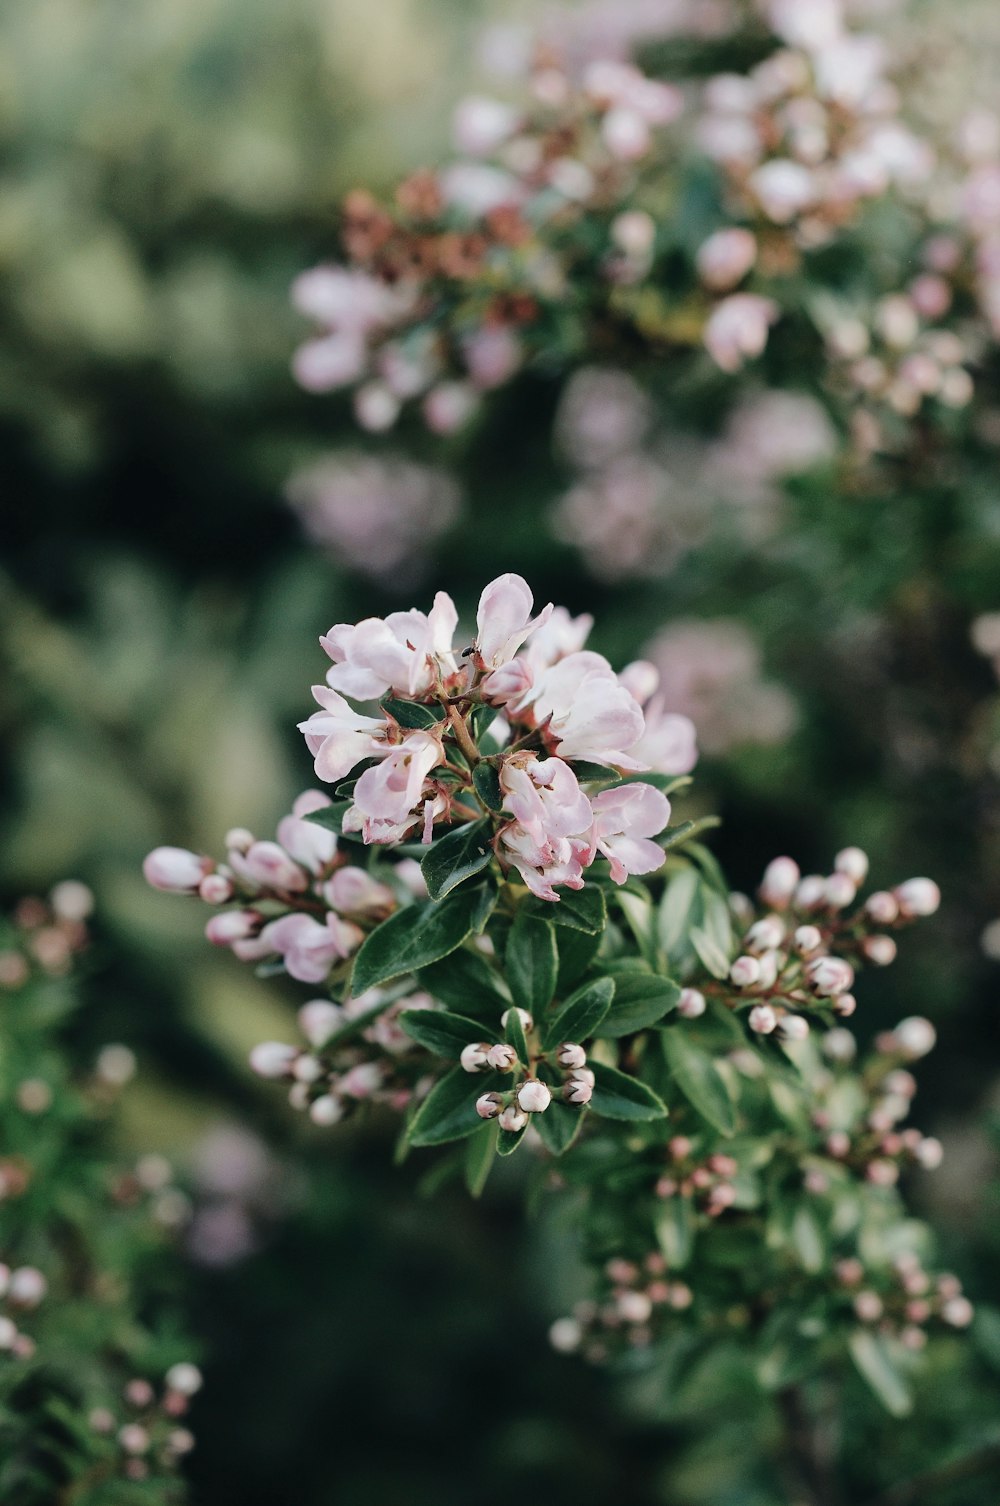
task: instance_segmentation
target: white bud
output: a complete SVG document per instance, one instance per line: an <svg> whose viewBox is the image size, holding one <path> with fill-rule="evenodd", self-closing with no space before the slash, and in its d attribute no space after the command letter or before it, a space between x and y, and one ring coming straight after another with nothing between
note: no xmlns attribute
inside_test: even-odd
<svg viewBox="0 0 1000 1506"><path fill-rule="evenodd" d="M917 1146L914 1153L917 1163L926 1170L934 1170L938 1168L943 1160L944 1150L940 1141L934 1137L927 1136L923 1138Z"/></svg>
<svg viewBox="0 0 1000 1506"><path fill-rule="evenodd" d="M344 1114L344 1106L342 1100L330 1094L325 1094L315 1100L310 1104L308 1112L313 1122L320 1126L327 1127L333 1126L341 1120Z"/></svg>
<svg viewBox="0 0 1000 1506"><path fill-rule="evenodd" d="M515 1133L524 1129L528 1122L528 1114L514 1104L510 1104L500 1112L498 1122L501 1129L510 1132Z"/></svg>
<svg viewBox="0 0 1000 1506"><path fill-rule="evenodd" d="M8 1299L12 1305L27 1308L35 1308L44 1298L48 1289L48 1283L43 1274L34 1267L26 1266L13 1271L10 1276L7 1292Z"/></svg>
<svg viewBox="0 0 1000 1506"><path fill-rule="evenodd" d="M529 1012L521 1008L515 1008L514 1011L520 1020L523 1031L527 1034L531 1032L533 1028L533 1021ZM501 1017L501 1026L506 1029L511 1014L511 1010L505 1010Z"/></svg>
<svg viewBox="0 0 1000 1506"><path fill-rule="evenodd" d="M577 1319L570 1317L564 1317L554 1321L549 1330L549 1340L553 1348L559 1353L571 1353L578 1349L583 1337L583 1327Z"/></svg>
<svg viewBox="0 0 1000 1506"><path fill-rule="evenodd" d="M12 1349L18 1337L18 1331L16 1326L10 1318L4 1315L0 1315L0 1351L8 1351Z"/></svg>
<svg viewBox="0 0 1000 1506"><path fill-rule="evenodd" d="M644 1323L648 1321L652 1313L652 1302L647 1293L639 1291L623 1291L616 1298L616 1304L617 1310L622 1319L629 1323Z"/></svg>
<svg viewBox="0 0 1000 1506"><path fill-rule="evenodd" d="M341 1077L338 1085L340 1092L360 1100L368 1098L383 1085L383 1069L377 1062L363 1062L355 1065Z"/></svg>
<svg viewBox="0 0 1000 1506"><path fill-rule="evenodd" d="M551 1093L549 1088L545 1083L535 1079L528 1079L518 1089L516 1095L518 1105L525 1113L534 1113L543 1112L549 1107L551 1100Z"/></svg>
<svg viewBox="0 0 1000 1506"><path fill-rule="evenodd" d="M828 997L846 992L853 982L854 972L850 964L840 958L825 956L816 959L808 964L805 970L807 979L812 989L820 996Z"/></svg>
<svg viewBox="0 0 1000 1506"><path fill-rule="evenodd" d="M808 910L816 908L824 903L826 896L826 879L820 875L809 875L802 879L796 889L794 898L797 906L802 909Z"/></svg>
<svg viewBox="0 0 1000 1506"><path fill-rule="evenodd" d="M853 903L857 894L857 886L850 876L845 873L835 872L826 880L824 896L827 904L833 909L845 909Z"/></svg>
<svg viewBox="0 0 1000 1506"><path fill-rule="evenodd" d="M759 979L761 970L760 963L757 958L749 955L743 955L736 958L730 967L729 978L735 987L744 988L753 986Z"/></svg>
<svg viewBox="0 0 1000 1506"><path fill-rule="evenodd" d="M841 1018L850 1018L857 1010L857 1001L854 995L850 993L843 993L834 997L832 1001L834 1013Z"/></svg>
<svg viewBox="0 0 1000 1506"><path fill-rule="evenodd" d="M297 1081L310 1085L315 1083L323 1077L325 1069L321 1061L317 1058L307 1053L303 1053L297 1058L292 1067L293 1075Z"/></svg>
<svg viewBox="0 0 1000 1506"><path fill-rule="evenodd" d="M304 1036L315 1049L322 1049L343 1022L343 1011L339 1006L325 999L316 999L308 1002L299 1009L296 1019Z"/></svg>
<svg viewBox="0 0 1000 1506"><path fill-rule="evenodd" d="M754 923L747 932L744 938L744 945L749 952L760 952L779 948L785 939L785 926L777 916L767 916Z"/></svg>
<svg viewBox="0 0 1000 1506"><path fill-rule="evenodd" d="M201 899L207 903L215 905L226 903L233 896L234 888L232 881L224 875L219 873L209 873L201 880L198 891Z"/></svg>
<svg viewBox="0 0 1000 1506"><path fill-rule="evenodd" d="M936 1043L936 1032L930 1021L923 1017L907 1017L896 1026L893 1035L903 1054L910 1059L916 1059L924 1056L930 1052Z"/></svg>
<svg viewBox="0 0 1000 1506"><path fill-rule="evenodd" d="M704 1014L707 1006L704 994L694 988L685 988L681 990L677 1006L678 1014L687 1019L695 1019Z"/></svg>
<svg viewBox="0 0 1000 1506"><path fill-rule="evenodd" d="M485 1042L467 1044L462 1050L459 1058L462 1069L469 1073L476 1073L486 1069L489 1064L487 1059L491 1044Z"/></svg>
<svg viewBox="0 0 1000 1506"><path fill-rule="evenodd" d="M279 1042L269 1041L258 1044L251 1052L249 1059L251 1067L259 1076L270 1079L277 1079L290 1075L292 1065L299 1054L298 1048Z"/></svg>
<svg viewBox="0 0 1000 1506"><path fill-rule="evenodd" d="M621 212L612 221L610 227L611 238L616 247L630 257L645 257L653 247L656 230L655 222L647 212L639 210Z"/></svg>
<svg viewBox="0 0 1000 1506"><path fill-rule="evenodd" d="M197 854L182 848L163 846L155 849L148 854L143 863L143 872L147 882L153 887L168 892L192 892L197 890L203 876L205 864Z"/></svg>
<svg viewBox="0 0 1000 1506"><path fill-rule="evenodd" d="M773 860L766 868L759 891L764 903L784 908L791 899L799 882L800 872L798 865L789 857L780 857Z"/></svg>
<svg viewBox="0 0 1000 1506"><path fill-rule="evenodd" d="M777 1016L771 1005L762 1004L754 1007L749 1013L748 1022L750 1027L755 1033L764 1034L771 1034L775 1029L778 1022Z"/></svg>
<svg viewBox="0 0 1000 1506"><path fill-rule="evenodd" d="M941 1309L941 1318L951 1326L962 1328L967 1327L971 1322L975 1313L972 1305L966 1297L958 1295L945 1302Z"/></svg>
<svg viewBox="0 0 1000 1506"><path fill-rule="evenodd" d="M261 917L253 910L232 910L213 916L208 922L205 928L205 935L209 941L218 946L229 946L236 942L247 939L255 934Z"/></svg>
<svg viewBox="0 0 1000 1506"><path fill-rule="evenodd" d="M877 966L888 966L894 961L897 955L897 946L895 941L891 936L880 934L867 937L862 941L862 950L867 960Z"/></svg>
<svg viewBox="0 0 1000 1506"><path fill-rule="evenodd" d="M296 1112L303 1112L310 1108L310 1085L295 1081L288 1092L288 1103Z"/></svg>
<svg viewBox="0 0 1000 1506"><path fill-rule="evenodd" d="M796 949L801 955L806 956L816 951L822 944L822 935L819 929L813 925L807 924L798 927L795 931L793 940Z"/></svg>
<svg viewBox="0 0 1000 1506"><path fill-rule="evenodd" d="M171 1367L167 1372L165 1379L168 1389L187 1397L193 1396L201 1389L203 1382L202 1375L198 1367L189 1362L179 1362Z"/></svg>
<svg viewBox="0 0 1000 1506"><path fill-rule="evenodd" d="M876 1322L883 1314L883 1304L878 1295L874 1292L866 1290L858 1293L854 1300L854 1310L859 1319L864 1322Z"/></svg>
<svg viewBox="0 0 1000 1506"><path fill-rule="evenodd" d="M243 852L253 845L255 838L252 832L245 828L232 828L225 834L224 843L227 851Z"/></svg>
<svg viewBox="0 0 1000 1506"><path fill-rule="evenodd" d="M128 1046L118 1043L112 1043L103 1047L98 1054L95 1064L96 1075L103 1082L115 1087L122 1087L136 1075L137 1063L135 1054Z"/></svg>
<svg viewBox="0 0 1000 1506"><path fill-rule="evenodd" d="M876 891L865 901L865 910L870 919L880 925L891 925L899 916L899 905L895 896L887 891Z"/></svg>
<svg viewBox="0 0 1000 1506"><path fill-rule="evenodd" d="M517 1060L517 1054L513 1046L503 1043L499 1043L489 1047L486 1056L486 1060L489 1066L498 1071L506 1072L512 1070Z"/></svg>
<svg viewBox="0 0 1000 1506"><path fill-rule="evenodd" d="M563 1096L568 1103L579 1106L589 1103L593 1095L594 1085L580 1072L572 1072L563 1085Z"/></svg>
<svg viewBox="0 0 1000 1506"><path fill-rule="evenodd" d="M869 868L869 861L865 852L858 847L852 846L844 849L837 853L834 862L834 867L837 872L847 875L857 888L865 882Z"/></svg>
<svg viewBox="0 0 1000 1506"><path fill-rule="evenodd" d="M780 1022L780 1032L784 1040L793 1041L803 1041L809 1036L809 1023L804 1017L797 1015L785 1015Z"/></svg>
<svg viewBox="0 0 1000 1506"><path fill-rule="evenodd" d="M762 953L758 959L759 963L759 972L756 986L765 991L772 988L776 982L780 968L785 959L781 953L772 950Z"/></svg>
<svg viewBox="0 0 1000 1506"><path fill-rule="evenodd" d="M834 1028L829 1031L823 1039L822 1048L826 1056L832 1061L840 1063L848 1063L854 1060L857 1053L857 1042L852 1033L846 1029Z"/></svg>
<svg viewBox="0 0 1000 1506"><path fill-rule="evenodd" d="M93 893L88 886L77 880L64 880L54 886L49 896L49 901L54 912L60 919L73 922L83 922L93 913L95 901Z"/></svg>
<svg viewBox="0 0 1000 1506"><path fill-rule="evenodd" d="M902 914L908 918L925 917L934 914L939 907L941 898L940 889L933 880L926 878L913 878L896 887L894 894Z"/></svg>
<svg viewBox="0 0 1000 1506"><path fill-rule="evenodd" d="M558 1047L556 1053L556 1060L559 1066L565 1070L578 1069L585 1066L587 1058L585 1049L580 1044L565 1042Z"/></svg>

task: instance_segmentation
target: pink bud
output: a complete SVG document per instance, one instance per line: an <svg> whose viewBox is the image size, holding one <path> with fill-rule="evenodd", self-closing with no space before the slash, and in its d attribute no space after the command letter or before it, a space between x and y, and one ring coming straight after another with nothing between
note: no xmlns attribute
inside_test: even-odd
<svg viewBox="0 0 1000 1506"><path fill-rule="evenodd" d="M194 853L181 848L164 846L155 849L148 854L143 863L143 872L147 882L153 887L166 892L193 892L197 890L204 875L207 862Z"/></svg>
<svg viewBox="0 0 1000 1506"><path fill-rule="evenodd" d="M212 917L206 925L205 934L209 941L218 946L228 946L237 941L247 939L255 935L261 918L256 912L249 910L236 910L226 912Z"/></svg>
<svg viewBox="0 0 1000 1506"><path fill-rule="evenodd" d="M480 1096L476 1101L476 1111L480 1118L489 1120L497 1117L501 1112L504 1106L502 1096L495 1092L490 1092Z"/></svg>
<svg viewBox="0 0 1000 1506"><path fill-rule="evenodd" d="M960 1295L952 1298L945 1302L941 1309L941 1318L951 1326L959 1328L967 1327L972 1321L974 1314L974 1309L966 1297Z"/></svg>
<svg viewBox="0 0 1000 1506"><path fill-rule="evenodd" d="M517 1006L514 1011L519 1019L523 1030L527 1034L533 1030L533 1021L529 1012ZM504 1011L501 1017L501 1026L506 1029L512 1011L508 1009Z"/></svg>
<svg viewBox="0 0 1000 1506"><path fill-rule="evenodd" d="M221 873L209 873L201 881L199 888L199 894L202 900L210 904L217 905L225 903L232 898L234 890L230 879Z"/></svg>
<svg viewBox="0 0 1000 1506"><path fill-rule="evenodd" d="M608 111L602 122L601 132L605 145L614 157L624 161L637 161L647 154L653 141L649 126L639 113L625 107L615 107Z"/></svg>
<svg viewBox="0 0 1000 1506"><path fill-rule="evenodd" d="M771 1034L775 1029L778 1022L776 1013L770 1005L762 1004L754 1007L749 1013L748 1022L752 1031L761 1034Z"/></svg>
<svg viewBox="0 0 1000 1506"><path fill-rule="evenodd" d="M857 894L857 887L853 879L843 872L836 872L827 879L825 886L824 897L827 904L834 909L844 909L853 903Z"/></svg>
<svg viewBox="0 0 1000 1506"><path fill-rule="evenodd" d="M391 428L395 423L400 411L400 402L387 385L379 380L366 383L355 392L353 405L356 419L360 426L368 432L381 433Z"/></svg>
<svg viewBox="0 0 1000 1506"><path fill-rule="evenodd" d="M713 292L728 292L738 284L751 269L757 257L757 241L750 231L737 227L728 227L715 232L699 248L696 258L696 267L702 283Z"/></svg>
<svg viewBox="0 0 1000 1506"><path fill-rule="evenodd" d="M793 1041L803 1041L809 1036L809 1023L804 1017L797 1015L784 1015L780 1022L780 1032L784 1040Z"/></svg>
<svg viewBox="0 0 1000 1506"><path fill-rule="evenodd" d="M433 433L444 436L452 434L464 426L478 406L478 399L472 387L464 383L454 382L444 382L431 389L423 401L422 410L426 425Z"/></svg>
<svg viewBox="0 0 1000 1506"><path fill-rule="evenodd" d="M314 1048L321 1049L344 1021L343 1011L340 1007L325 999L317 999L308 1002L299 1009L297 1016L298 1023L304 1036Z"/></svg>
<svg viewBox="0 0 1000 1506"><path fill-rule="evenodd" d="M202 1375L198 1367L189 1362L178 1362L168 1370L165 1379L168 1388L186 1397L194 1396L201 1388L203 1383Z"/></svg>
<svg viewBox="0 0 1000 1506"><path fill-rule="evenodd" d="M897 1045L903 1055L909 1059L917 1059L929 1053L936 1043L936 1032L931 1022L922 1017L908 1017L899 1023L892 1034Z"/></svg>
<svg viewBox="0 0 1000 1506"><path fill-rule="evenodd" d="M749 952L759 952L779 948L785 939L785 925L775 916L767 916L756 922L749 928L743 942Z"/></svg>
<svg viewBox="0 0 1000 1506"><path fill-rule="evenodd" d="M760 895L764 903L780 908L785 908L795 892L800 879L800 869L791 857L780 857L773 860L766 868L760 888Z"/></svg>
<svg viewBox="0 0 1000 1506"><path fill-rule="evenodd" d="M582 1106L590 1102L593 1092L593 1083L586 1078L581 1072L572 1072L567 1078L563 1087L563 1096L568 1103L575 1105Z"/></svg>
<svg viewBox="0 0 1000 1506"><path fill-rule="evenodd" d="M684 1160L690 1155L692 1148L692 1141L686 1136L674 1136L669 1140L667 1148L672 1158L676 1160Z"/></svg>
<svg viewBox="0 0 1000 1506"><path fill-rule="evenodd" d="M681 990L677 1005L678 1014L687 1019L695 1019L704 1014L707 1006L704 994L694 988L687 987Z"/></svg>
<svg viewBox="0 0 1000 1506"><path fill-rule="evenodd" d="M759 959L749 955L743 955L736 958L729 969L729 978L735 987L740 988L750 987L757 983L761 970Z"/></svg>
<svg viewBox="0 0 1000 1506"><path fill-rule="evenodd" d="M233 828L228 831L224 839L224 844L227 850L232 850L240 853L244 852L252 845L255 840L253 833L245 828Z"/></svg>
<svg viewBox="0 0 1000 1506"><path fill-rule="evenodd" d="M807 956L816 951L822 944L822 934L816 926L810 925L803 925L796 929L793 940L796 949L802 956Z"/></svg>
<svg viewBox="0 0 1000 1506"><path fill-rule="evenodd" d="M528 1122L528 1114L514 1104L510 1104L500 1112L498 1121L501 1129L505 1131L515 1133L525 1128Z"/></svg>
<svg viewBox="0 0 1000 1506"><path fill-rule="evenodd" d="M915 1157L919 1165L926 1170L934 1170L941 1165L944 1153L943 1147L940 1141L933 1137L924 1137L916 1148Z"/></svg>
<svg viewBox="0 0 1000 1506"><path fill-rule="evenodd" d="M899 906L896 897L887 891L876 891L865 901L865 910L867 914L876 924L885 925L891 925L899 916Z"/></svg>
<svg viewBox="0 0 1000 1506"><path fill-rule="evenodd" d="M610 228L611 239L617 248L632 258L645 258L653 248L656 231L655 221L647 212L640 210L630 210L618 214L611 223Z"/></svg>
<svg viewBox="0 0 1000 1506"><path fill-rule="evenodd" d="M486 1056L486 1060L489 1066L497 1071L506 1072L511 1071L517 1060L517 1053L513 1047L505 1043L499 1043L489 1047Z"/></svg>
<svg viewBox="0 0 1000 1506"><path fill-rule="evenodd" d="M854 1309L857 1316L862 1322L877 1322L883 1312L883 1304L877 1293L870 1291L863 1291L858 1293L854 1300Z"/></svg>
<svg viewBox="0 0 1000 1506"><path fill-rule="evenodd" d="M835 1159L844 1159L850 1150L850 1139L846 1132L841 1130L835 1130L829 1135L826 1142L826 1148L829 1155Z"/></svg>
<svg viewBox="0 0 1000 1506"><path fill-rule="evenodd" d="M579 1044L566 1042L560 1045L556 1052L556 1060L560 1067L566 1070L575 1069L585 1066L587 1058L585 1049Z"/></svg>
<svg viewBox="0 0 1000 1506"><path fill-rule="evenodd" d="M853 882L856 887L864 883L868 873L869 863L867 855L859 847L853 846L844 849L837 853L834 862L834 867L837 872L844 874Z"/></svg>
<svg viewBox="0 0 1000 1506"><path fill-rule="evenodd" d="M488 1054L491 1046L486 1042L465 1045L460 1054L460 1064L463 1070L469 1073L474 1073L484 1070L488 1065Z"/></svg>
<svg viewBox="0 0 1000 1506"><path fill-rule="evenodd" d="M853 982L854 974L852 966L842 959L834 957L820 957L809 963L805 970L807 979L812 989L820 996L828 997L846 992Z"/></svg>
<svg viewBox="0 0 1000 1506"><path fill-rule="evenodd" d="M48 1283L42 1272L33 1267L25 1266L12 1272L7 1290L8 1299L12 1305L28 1309L36 1307L44 1298L48 1289Z"/></svg>
<svg viewBox="0 0 1000 1506"><path fill-rule="evenodd" d="M249 1060L252 1068L259 1076L269 1079L279 1079L290 1075L292 1065L299 1054L298 1048L283 1043L271 1041L258 1044L251 1052Z"/></svg>
<svg viewBox="0 0 1000 1506"><path fill-rule="evenodd" d="M893 891L901 912L907 918L925 917L934 914L939 907L941 898L940 889L934 881L926 878L916 878L905 881Z"/></svg>
<svg viewBox="0 0 1000 1506"><path fill-rule="evenodd" d="M362 1062L351 1068L340 1080L338 1085L341 1092L351 1097L361 1100L369 1097L381 1087L383 1082L383 1072L381 1066L374 1062Z"/></svg>
<svg viewBox="0 0 1000 1506"><path fill-rule="evenodd" d="M487 700L494 705L505 705L510 702L519 701L532 688L533 678L531 667L525 660L516 658L492 672L482 683L482 691Z"/></svg>
<svg viewBox="0 0 1000 1506"><path fill-rule="evenodd" d="M854 995L850 993L843 993L834 997L832 1002L834 1013L841 1018L849 1018L855 1013L857 1006L857 1001Z"/></svg>
<svg viewBox="0 0 1000 1506"><path fill-rule="evenodd" d="M626 1323L642 1323L647 1322L652 1313L652 1301L645 1292L635 1291L625 1291L618 1294L616 1298L616 1305L619 1314Z"/></svg>
<svg viewBox="0 0 1000 1506"><path fill-rule="evenodd" d="M798 907L805 910L811 910L819 907L826 901L826 880L820 875L808 875L801 880L795 892L795 902Z"/></svg>
<svg viewBox="0 0 1000 1506"><path fill-rule="evenodd" d="M867 937L862 941L862 950L867 960L877 966L888 966L895 960L897 953L896 943L891 936L880 934Z"/></svg>
<svg viewBox="0 0 1000 1506"><path fill-rule="evenodd" d="M309 1107L309 1115L313 1122L322 1127L329 1127L339 1122L345 1112L343 1102L338 1098L332 1095L326 1094L313 1101Z"/></svg>
<svg viewBox="0 0 1000 1506"><path fill-rule="evenodd" d="M893 1161L878 1159L873 1161L867 1166L865 1174L868 1181L877 1186L887 1187L895 1185L899 1176L899 1169Z"/></svg>

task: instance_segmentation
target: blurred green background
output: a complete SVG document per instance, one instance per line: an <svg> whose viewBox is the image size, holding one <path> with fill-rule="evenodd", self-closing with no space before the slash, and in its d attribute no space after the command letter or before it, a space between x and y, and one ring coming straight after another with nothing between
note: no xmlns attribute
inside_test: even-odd
<svg viewBox="0 0 1000 1506"><path fill-rule="evenodd" d="M303 328L287 302L290 279L332 248L338 196L357 181L378 188L445 151L449 110L474 78L481 27L514 14L497 0L168 0L7 0L0 23L0 729L0 883L9 899L72 875L93 884L98 900L96 963L80 1046L124 1038L138 1049L143 1073L125 1098L124 1143L171 1153L194 1191L197 1211L188 1239L191 1321L205 1342L207 1379L191 1471L195 1500L215 1506L347 1506L384 1498L458 1506L483 1489L564 1502L767 1504L768 1417L729 1405L740 1377L698 1375L670 1401L550 1354L545 1328L576 1290L571 1234L562 1214L527 1220L510 1181L477 1208L447 1194L421 1198L412 1167L389 1167L387 1125L329 1136L305 1131L250 1078L248 1047L285 1030L297 997L204 946L197 909L145 890L138 867L160 841L216 852L232 824L267 835L311 774L295 725L322 660L315 639L332 623L408 605L445 586L468 615L486 578L516 568L537 593L596 614L595 646L624 662L670 623L717 622L737 643L738 693L758 708L778 686L783 707L778 736L737 718L705 758L693 803L725 817L716 848L738 887L752 886L769 857L788 850L809 870L852 841L870 851L876 884L926 871L943 885L945 908L862 997L863 1034L915 1012L935 1020L942 1044L923 1074L919 1121L946 1142L946 1170L912 1190L940 1229L944 1256L982 1299L997 1301L996 1130L1000 1098L996 965L982 953L979 934L1000 912L1000 716L994 671L969 640L973 619L1000 606L1000 486L991 449L968 456L962 483L844 502L820 471L787 486L778 530L750 551L731 520L701 528L660 574L636 580L598 572L538 520L574 477L551 435L559 382L533 375L497 396L470 443L436 446L417 432L367 447L456 466L465 511L406 568L374 576L310 542L282 494L290 473L332 451L364 451L344 400L308 398L292 384L287 362ZM924 44L971 57L969 78L982 82L983 7L923 8ZM892 1436L899 1469L918 1468L943 1417Z"/></svg>

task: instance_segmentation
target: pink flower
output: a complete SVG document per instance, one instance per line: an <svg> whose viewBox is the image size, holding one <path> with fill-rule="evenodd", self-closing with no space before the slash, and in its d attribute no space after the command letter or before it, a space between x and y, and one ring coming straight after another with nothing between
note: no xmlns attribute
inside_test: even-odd
<svg viewBox="0 0 1000 1506"><path fill-rule="evenodd" d="M451 599L445 592L438 592L429 615L415 609L391 614L384 620L370 617L355 625L337 624L319 641L335 665L326 676L331 689L363 700L377 698L391 689L411 697L425 694L440 680L457 672L452 643L458 615Z"/></svg>
<svg viewBox="0 0 1000 1506"><path fill-rule="evenodd" d="M583 886L583 868L593 855L589 836L594 813L571 768L558 757L541 761L533 755L516 755L503 763L500 775L505 807L516 817L500 834L505 857L519 872L530 890L540 898L557 902L556 883L577 889Z"/></svg>
<svg viewBox="0 0 1000 1506"><path fill-rule="evenodd" d="M509 105L490 97L470 96L462 100L456 108L453 116L452 129L454 143L458 151L477 157L490 155L509 138L518 125L517 112Z"/></svg>
<svg viewBox="0 0 1000 1506"><path fill-rule="evenodd" d="M612 880L623 885L630 873L645 874L657 871L665 860L664 850L651 838L661 832L669 822L671 807L667 797L650 785L636 783L601 792L592 802L594 819L592 840L595 848L610 860Z"/></svg>
<svg viewBox="0 0 1000 1506"><path fill-rule="evenodd" d="M308 886L308 877L302 869L276 841L257 841L244 853L230 853L231 864L237 875L252 885L267 890L302 891Z"/></svg>
<svg viewBox="0 0 1000 1506"><path fill-rule="evenodd" d="M522 576L508 573L492 581L482 592L477 613L477 651L484 667L492 670L509 662L528 637L547 622L553 610L551 602L532 620L533 594Z"/></svg>
<svg viewBox="0 0 1000 1506"><path fill-rule="evenodd" d="M327 807L331 804L329 797L319 791L309 790L299 795L293 805L292 812L280 821L277 828L277 837L280 844L296 862L313 873L317 873L331 862L337 851L337 834L303 818L314 812Z"/></svg>
<svg viewBox="0 0 1000 1506"><path fill-rule="evenodd" d="M260 938L268 943L270 949L283 957L286 970L296 980L309 983L324 982L334 962L347 958L360 944L364 935L358 927L332 914L327 915L325 924L310 916L302 914L289 914L267 925Z"/></svg>
<svg viewBox="0 0 1000 1506"><path fill-rule="evenodd" d="M722 370L731 373L738 371L746 360L758 357L766 347L770 325L777 319L779 312L778 306L773 300L749 293L733 294L718 304L707 322L703 335L704 342L710 354Z"/></svg>
<svg viewBox="0 0 1000 1506"><path fill-rule="evenodd" d="M644 729L642 711L629 690L622 685L606 660L598 654L584 650L569 655L545 672L537 689L532 708L537 724L546 724L562 758L592 760L617 767L638 770L644 766L627 752L642 736Z"/></svg>
<svg viewBox="0 0 1000 1506"><path fill-rule="evenodd" d="M375 913L394 909L396 902L394 892L387 886L376 881L363 869L353 865L338 870L323 888L324 896L332 908L342 914L354 914Z"/></svg>
<svg viewBox="0 0 1000 1506"><path fill-rule="evenodd" d="M643 735L631 750L632 755L640 760L645 767L658 772L673 775L683 775L691 772L698 761L697 732L693 722L686 716L665 710L664 696L656 696L644 707L645 729Z"/></svg>
<svg viewBox="0 0 1000 1506"><path fill-rule="evenodd" d="M537 623L522 657L529 664L533 674L538 674L569 655L582 649L593 626L593 617L585 613L573 618L565 607L555 606L544 622Z"/></svg>
<svg viewBox="0 0 1000 1506"><path fill-rule="evenodd" d="M427 732L415 731L390 750L381 763L363 773L355 785L354 804L344 818L344 831L360 830L366 843L396 842L420 819L414 810L421 800L425 779L443 758L438 738Z"/></svg>
<svg viewBox="0 0 1000 1506"><path fill-rule="evenodd" d="M346 777L359 762L368 757L385 757L390 750L386 740L387 726L386 720L360 715L337 691L314 685L313 696L322 709L298 725L313 756L316 776L327 783L334 783Z"/></svg>
<svg viewBox="0 0 1000 1506"><path fill-rule="evenodd" d="M148 854L143 863L143 872L147 882L153 887L168 892L193 892L197 890L210 864L194 853L184 849L173 847L158 847Z"/></svg>
<svg viewBox="0 0 1000 1506"><path fill-rule="evenodd" d="M697 271L704 285L713 291L724 292L736 286L752 268L757 257L757 242L751 231L738 227L728 227L713 233L700 247L696 256Z"/></svg>

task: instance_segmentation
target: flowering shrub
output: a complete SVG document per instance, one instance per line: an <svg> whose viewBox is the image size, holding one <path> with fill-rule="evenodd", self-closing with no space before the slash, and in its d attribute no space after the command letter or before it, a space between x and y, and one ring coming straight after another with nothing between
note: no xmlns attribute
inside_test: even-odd
<svg viewBox="0 0 1000 1506"><path fill-rule="evenodd" d="M278 966L316 993L299 1008L300 1041L261 1043L250 1059L260 1076L287 1084L291 1104L325 1127L375 1102L403 1115L402 1142L415 1148L461 1143L453 1167L478 1194L495 1159L525 1149L562 1184L582 1189L582 1243L599 1270L602 1293L552 1330L555 1344L601 1359L617 1346L646 1347L681 1325L707 1343L742 1335L775 1388L849 1353L890 1411L907 1409L906 1372L930 1325L965 1326L972 1314L955 1278L928 1274L928 1232L905 1215L896 1184L907 1165L936 1166L942 1147L903 1123L917 1085L908 1068L935 1043L931 1023L913 1016L877 1039L872 1059L854 1068L854 1039L841 1022L855 1014L855 971L892 963L900 930L939 907L938 886L921 877L861 897L869 862L857 847L839 852L831 874L803 874L788 856L768 864L755 901L730 891L700 836L712 819L672 821L671 796L682 799L696 755L691 723L659 708L654 667L639 661L620 673L583 645L592 623L549 605L537 614L525 580L506 574L482 591L475 634L464 648L451 598L439 592L431 609L335 626L320 640L332 664L302 729L324 791L306 791L269 841L233 830L223 863L179 848L157 848L145 861L150 883L219 906L206 928L209 940L269 969ZM378 702L367 715L351 701Z"/></svg>
<svg viewBox="0 0 1000 1506"><path fill-rule="evenodd" d="M105 1144L105 1128L117 1095L135 1071L135 1058L124 1044L105 1045L86 1074L72 1070L58 1031L75 1004L70 971L88 941L85 922L92 900L82 884L58 884L47 902L27 898L0 927L0 1327L0 1495L33 1506L65 1500L84 1506L138 1506L142 1502L178 1502L186 1497L177 1468L195 1441L185 1421L190 1399L201 1386L201 1374L180 1349L171 1323L158 1332L146 1326L158 1249L185 1212L184 1196L169 1185L170 1169L159 1157L147 1157L134 1168L119 1166Z"/></svg>

